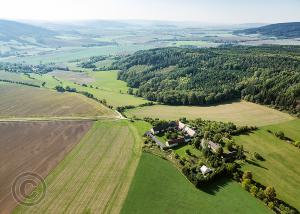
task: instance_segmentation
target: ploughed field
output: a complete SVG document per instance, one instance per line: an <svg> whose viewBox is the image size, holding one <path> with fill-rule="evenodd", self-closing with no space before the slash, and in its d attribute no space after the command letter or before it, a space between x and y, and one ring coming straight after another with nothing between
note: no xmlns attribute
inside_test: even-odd
<svg viewBox="0 0 300 214"><path fill-rule="evenodd" d="M103 120L95 123L88 133L84 137L81 141L46 178L47 189L47 193L44 199L35 206L31 207L18 206L13 213L119 213L125 199L141 153L141 145L140 133L132 124L127 121L105 121ZM37 192L41 189L39 185Z"/></svg>
<svg viewBox="0 0 300 214"><path fill-rule="evenodd" d="M169 162L161 158L148 153L143 153L134 177L127 197L121 212L123 214L139 213L143 214L148 213L204 213L226 213L230 214L235 213L247 213L251 214L256 213L272 213L262 202L255 198L243 189L238 183L223 179L218 180L210 185L208 185L202 190L197 189Z"/></svg>
<svg viewBox="0 0 300 214"><path fill-rule="evenodd" d="M23 86L12 84L0 84L0 118L21 117L75 117L73 116L82 117L91 117L100 116L113 117L116 115L113 111L97 102L82 95L74 93L60 93L55 91L39 88L27 86Z"/></svg>
<svg viewBox="0 0 300 214"><path fill-rule="evenodd" d="M195 106L178 106L158 105L142 107L129 110L124 113L130 117L135 116L139 118L149 117L170 120L175 120L181 117L185 117L188 119L195 119L200 118L209 120L213 120L227 122L232 122L238 125L244 125L261 126L283 122L295 119L288 114L260 105L248 102L242 101L228 104L224 104L220 105L203 107Z"/></svg>
<svg viewBox="0 0 300 214"><path fill-rule="evenodd" d="M85 121L83 122L4 122L0 123L0 195L0 213L3 214L10 213L17 204L13 197L11 190L13 181L22 173L27 172L33 172L45 178L48 174L81 139L91 126L91 122ZM32 189L28 189L29 193Z"/></svg>
<svg viewBox="0 0 300 214"><path fill-rule="evenodd" d="M284 132L285 136L295 141L300 141L300 120L296 119L288 122L262 127L258 130L248 135L243 135L235 137L235 140L237 144L243 145L250 162L243 167L244 169L253 172L254 179L267 186L273 186L277 193L278 198L297 208L299 211L300 207L300 182L300 166L299 161L300 149L288 143L284 140L282 140L275 136L275 132L282 131ZM265 160L263 161L255 160L253 153L256 152L262 156Z"/></svg>

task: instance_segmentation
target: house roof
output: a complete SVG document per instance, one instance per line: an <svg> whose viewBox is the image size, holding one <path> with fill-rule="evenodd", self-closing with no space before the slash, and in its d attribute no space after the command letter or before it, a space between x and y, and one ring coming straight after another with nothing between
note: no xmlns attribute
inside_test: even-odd
<svg viewBox="0 0 300 214"><path fill-rule="evenodd" d="M203 173L201 174L205 174L208 173L212 171L213 170L207 167L208 166L203 165L200 169L200 171Z"/></svg>

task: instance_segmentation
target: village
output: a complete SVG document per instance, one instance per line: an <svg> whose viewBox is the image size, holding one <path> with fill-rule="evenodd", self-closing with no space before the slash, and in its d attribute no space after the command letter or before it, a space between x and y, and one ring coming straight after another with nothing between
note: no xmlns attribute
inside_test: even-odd
<svg viewBox="0 0 300 214"><path fill-rule="evenodd" d="M179 120L177 121L161 122L154 126L148 131L144 135L149 138L163 151L170 150L182 147L189 144L193 140L197 137L197 133L195 129L184 123ZM233 160L236 154L236 151L230 151L226 153L223 153L222 145L219 144L207 139L202 138L200 144L201 150L208 149L211 153L219 155L221 151L221 158L223 162L229 162ZM206 174L213 173L214 169L204 164L199 167L199 170L205 178ZM165 139L165 142L162 141Z"/></svg>

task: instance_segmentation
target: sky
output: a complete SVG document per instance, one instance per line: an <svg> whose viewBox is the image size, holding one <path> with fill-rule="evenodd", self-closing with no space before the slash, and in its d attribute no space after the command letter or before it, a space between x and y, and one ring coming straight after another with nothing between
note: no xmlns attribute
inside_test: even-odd
<svg viewBox="0 0 300 214"><path fill-rule="evenodd" d="M300 0L1 0L0 15L0 19L29 20L37 20L60 21L97 19L128 20L156 20L179 21L192 21L202 23L226 23L230 24L239 23L272 23L281 22L300 21Z"/></svg>

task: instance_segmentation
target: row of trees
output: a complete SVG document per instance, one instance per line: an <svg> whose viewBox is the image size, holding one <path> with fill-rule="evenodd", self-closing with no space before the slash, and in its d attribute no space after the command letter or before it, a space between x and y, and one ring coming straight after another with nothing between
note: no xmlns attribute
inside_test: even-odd
<svg viewBox="0 0 300 214"><path fill-rule="evenodd" d="M58 65L54 63L44 64L31 65L27 64L20 63L16 63L0 62L0 70L5 70L6 72L25 73L37 73L42 74L51 72L55 70L69 70L69 68L64 66Z"/></svg>
<svg viewBox="0 0 300 214"><path fill-rule="evenodd" d="M225 46L225 47L206 49L196 49L166 48L141 51L126 57L114 63L112 68L117 69L121 69L118 78L127 82L130 87L139 89L134 92L131 89L130 93L147 98L149 100L174 105L209 105L228 101L241 98L253 102L270 105L296 113L300 111L299 96L300 98L300 50L298 47L282 46L271 46L255 47Z"/></svg>

